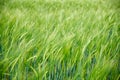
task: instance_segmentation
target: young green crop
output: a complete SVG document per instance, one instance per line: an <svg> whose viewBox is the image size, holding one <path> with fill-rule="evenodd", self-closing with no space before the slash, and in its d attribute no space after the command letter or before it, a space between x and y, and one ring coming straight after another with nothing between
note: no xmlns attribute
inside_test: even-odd
<svg viewBox="0 0 120 80"><path fill-rule="evenodd" d="M120 49L120 13L119 15L120 9L119 0L114 1L112 0L0 0L0 80L107 80L119 80L120 76L119 74L120 72L120 55L119 57Z"/></svg>

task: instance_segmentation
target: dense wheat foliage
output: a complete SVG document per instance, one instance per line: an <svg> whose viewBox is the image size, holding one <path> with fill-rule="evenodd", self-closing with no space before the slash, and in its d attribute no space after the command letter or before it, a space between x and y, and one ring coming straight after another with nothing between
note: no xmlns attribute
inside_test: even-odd
<svg viewBox="0 0 120 80"><path fill-rule="evenodd" d="M0 0L0 80L119 80L120 78L120 0Z"/></svg>

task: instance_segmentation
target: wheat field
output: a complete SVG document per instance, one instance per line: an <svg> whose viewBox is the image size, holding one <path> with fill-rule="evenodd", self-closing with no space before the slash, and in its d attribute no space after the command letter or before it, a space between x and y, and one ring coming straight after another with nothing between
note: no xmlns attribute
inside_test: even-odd
<svg viewBox="0 0 120 80"><path fill-rule="evenodd" d="M0 0L0 80L119 80L120 78L120 0Z"/></svg>

